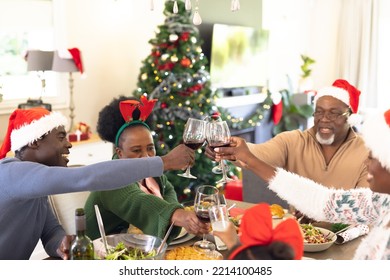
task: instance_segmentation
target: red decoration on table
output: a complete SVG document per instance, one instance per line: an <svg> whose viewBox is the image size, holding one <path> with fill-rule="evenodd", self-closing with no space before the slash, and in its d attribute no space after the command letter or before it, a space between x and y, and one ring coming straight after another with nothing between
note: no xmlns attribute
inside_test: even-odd
<svg viewBox="0 0 390 280"><path fill-rule="evenodd" d="M76 127L76 131L72 133L68 134L68 138L70 142L75 142L87 140L89 139L91 134L90 129L90 128L86 123L80 122L79 122Z"/></svg>
<svg viewBox="0 0 390 280"><path fill-rule="evenodd" d="M239 201L243 201L243 196L242 187L243 189L242 181L240 180L236 180L226 183L225 188L225 195L226 199L230 199Z"/></svg>

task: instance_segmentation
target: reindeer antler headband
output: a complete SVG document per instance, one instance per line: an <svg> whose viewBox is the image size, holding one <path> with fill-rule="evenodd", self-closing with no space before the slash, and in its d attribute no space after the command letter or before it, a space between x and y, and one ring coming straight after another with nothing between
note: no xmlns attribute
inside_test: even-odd
<svg viewBox="0 0 390 280"><path fill-rule="evenodd" d="M141 102L134 100L125 100L120 102L119 107L121 113L125 121L125 122L118 131L116 135L115 141L115 145L118 146L119 138L120 136L127 127L134 125L139 124L143 125L150 130L150 128L145 122L153 110L154 106L157 101L157 99L148 100L145 96L141 96ZM138 107L140 114L138 121L133 119L133 113Z"/></svg>

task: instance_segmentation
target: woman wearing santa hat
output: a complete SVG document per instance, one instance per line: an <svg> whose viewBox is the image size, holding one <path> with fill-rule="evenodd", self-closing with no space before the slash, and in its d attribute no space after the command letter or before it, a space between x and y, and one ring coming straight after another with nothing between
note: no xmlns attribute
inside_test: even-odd
<svg viewBox="0 0 390 280"><path fill-rule="evenodd" d="M48 202L47 196L52 194L120 188L130 182L134 182L150 176L161 176L164 170L172 170L183 169L194 162L194 154L193 150L182 145L178 146L166 156L103 162L79 168L67 168L69 150L72 146L67 139L65 128L67 120L63 115L57 112L50 112L42 108L35 108L26 110L18 109L10 115L7 133L0 151L0 226L1 230L0 239L0 259L29 259L40 238L49 256L68 258L66 251L69 247L69 239L65 236L65 232L56 219ZM16 153L14 158L4 158L10 150Z"/></svg>
<svg viewBox="0 0 390 280"><path fill-rule="evenodd" d="M313 181L280 168L274 168L257 158L248 148L244 139L233 137L231 147L221 148L216 148L217 159L241 160L244 166L255 173L263 179L269 182L269 188L275 192L282 198L286 200L307 216L319 221L339 222L349 224L365 224L371 226L370 232L364 239L355 253L354 259L390 259L390 151L389 147L390 139L390 111L370 115L363 124L362 134L366 145L370 152L365 162L368 169L367 179L371 188L358 188L350 190L338 190L326 187ZM347 178L350 174L344 174Z"/></svg>

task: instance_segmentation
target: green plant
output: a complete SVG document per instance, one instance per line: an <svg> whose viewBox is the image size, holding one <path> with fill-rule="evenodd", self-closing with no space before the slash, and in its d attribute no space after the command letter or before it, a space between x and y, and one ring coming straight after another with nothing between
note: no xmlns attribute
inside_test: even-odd
<svg viewBox="0 0 390 280"><path fill-rule="evenodd" d="M295 104L292 98L293 93L291 81L288 76L289 89L279 90L282 96L283 110L281 119L278 124L274 126L273 131L273 136L284 131L288 131L297 129L301 129L302 125L308 118L312 116L314 110L312 106L308 104L299 105Z"/></svg>
<svg viewBox="0 0 390 280"><path fill-rule="evenodd" d="M301 76L302 78L306 78L310 76L312 69L310 69L311 65L315 63L315 60L307 56L303 55L301 55L301 60L302 58L303 63L300 68L301 68L302 72Z"/></svg>

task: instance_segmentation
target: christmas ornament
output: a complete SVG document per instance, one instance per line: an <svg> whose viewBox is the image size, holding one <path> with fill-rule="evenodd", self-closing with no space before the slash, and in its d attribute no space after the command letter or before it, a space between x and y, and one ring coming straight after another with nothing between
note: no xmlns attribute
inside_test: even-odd
<svg viewBox="0 0 390 280"><path fill-rule="evenodd" d="M179 36L176 34L170 34L169 37L169 41L171 42L175 42L178 40Z"/></svg>
<svg viewBox="0 0 390 280"><path fill-rule="evenodd" d="M185 67L189 67L191 63L190 59L189 59L185 57L180 61L181 66Z"/></svg>
<svg viewBox="0 0 390 280"><path fill-rule="evenodd" d="M173 13L176 14L178 13L178 5L176 0L174 3L173 9Z"/></svg>
<svg viewBox="0 0 390 280"><path fill-rule="evenodd" d="M172 55L170 60L175 63L178 61L178 57L174 54L175 55Z"/></svg>
<svg viewBox="0 0 390 280"><path fill-rule="evenodd" d="M188 11L192 9L191 2L191 0L185 0L185 9Z"/></svg>
<svg viewBox="0 0 390 280"><path fill-rule="evenodd" d="M199 5L198 0L196 2L195 12L194 13L193 20L193 24L196 25L200 25L202 22L201 15L200 17L199 10Z"/></svg>
<svg viewBox="0 0 390 280"><path fill-rule="evenodd" d="M232 0L231 3L231 11L234 12L239 10L240 8L240 4L239 0Z"/></svg>

